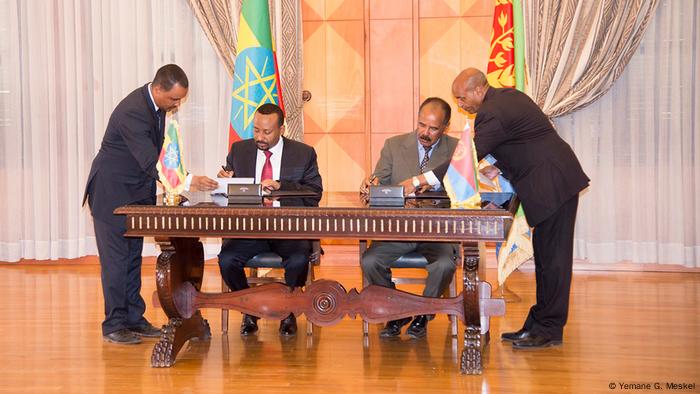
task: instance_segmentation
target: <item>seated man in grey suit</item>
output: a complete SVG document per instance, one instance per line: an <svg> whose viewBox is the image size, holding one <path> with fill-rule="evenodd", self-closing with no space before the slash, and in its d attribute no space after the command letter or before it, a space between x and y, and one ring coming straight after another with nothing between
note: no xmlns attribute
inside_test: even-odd
<svg viewBox="0 0 700 394"><path fill-rule="evenodd" d="M367 194L369 184L397 185L402 181L420 174L450 159L457 145L458 139L444 134L448 126L451 114L450 104L439 98L431 97L422 102L419 110L417 126L415 131L390 138L385 142L378 162L372 176L362 182L360 193ZM388 287L393 287L389 265L403 255L412 252L418 252L426 258L428 275L423 295L429 297L439 297L450 282L456 268L455 259L457 249L455 244L432 242L396 242L374 241L361 258L362 268L368 283ZM414 318L407 331L408 335L414 338L420 338L426 335L429 316L419 315ZM381 337L392 337L400 335L402 327L410 322L411 317L388 322L380 333Z"/></svg>
<svg viewBox="0 0 700 394"><path fill-rule="evenodd" d="M254 127L253 138L236 142L232 145L228 155L226 169L219 172L218 177L251 177L267 191L281 190L294 191L308 191L317 193L319 199L322 192L322 181L318 168L316 152L312 147L280 136L284 131L284 112L276 105L267 103L260 106L255 112L253 121ZM249 288L243 265L256 255L265 252L274 252L281 257L285 272L285 282L290 287L300 287L305 284L308 268L308 262L311 252L311 244L310 240L262 239L224 239L219 257L219 264L222 277L231 290L235 291ZM297 328L295 316L291 314L281 321L279 331L282 336L291 336L296 334ZM245 314L242 321L240 334L244 336L251 335L258 330L257 317Z"/></svg>

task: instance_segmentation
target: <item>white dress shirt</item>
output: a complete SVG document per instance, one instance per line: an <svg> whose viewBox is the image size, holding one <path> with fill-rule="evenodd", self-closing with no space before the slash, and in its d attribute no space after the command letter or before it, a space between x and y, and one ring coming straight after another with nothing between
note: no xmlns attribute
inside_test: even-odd
<svg viewBox="0 0 700 394"><path fill-rule="evenodd" d="M427 182L432 186L434 191L440 191L442 187L441 188L441 183L437 178L432 171L429 171L424 173ZM425 149L422 144L418 140L418 157L419 162L420 164L425 154ZM432 146L431 150L428 153L429 158L432 158L432 155L438 146L441 141L440 137Z"/></svg>

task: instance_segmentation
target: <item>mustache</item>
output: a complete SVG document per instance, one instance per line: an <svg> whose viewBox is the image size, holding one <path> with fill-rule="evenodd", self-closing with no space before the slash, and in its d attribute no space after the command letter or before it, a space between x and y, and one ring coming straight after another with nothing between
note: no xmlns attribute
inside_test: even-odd
<svg viewBox="0 0 700 394"><path fill-rule="evenodd" d="M431 141L430 137L421 135L419 135L419 139L426 142L431 142Z"/></svg>

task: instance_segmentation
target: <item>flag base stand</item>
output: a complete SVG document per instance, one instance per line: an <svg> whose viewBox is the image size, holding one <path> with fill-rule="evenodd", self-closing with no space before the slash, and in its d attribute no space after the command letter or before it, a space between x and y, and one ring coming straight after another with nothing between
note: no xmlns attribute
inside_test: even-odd
<svg viewBox="0 0 700 394"><path fill-rule="evenodd" d="M166 192L163 197L163 204L167 206L178 206L180 203L182 198L179 194L165 191Z"/></svg>
<svg viewBox="0 0 700 394"><path fill-rule="evenodd" d="M506 303L517 303L523 300L522 299L522 298L514 292L507 287L506 283L502 283L504 284L500 286L496 289L501 298L504 299Z"/></svg>

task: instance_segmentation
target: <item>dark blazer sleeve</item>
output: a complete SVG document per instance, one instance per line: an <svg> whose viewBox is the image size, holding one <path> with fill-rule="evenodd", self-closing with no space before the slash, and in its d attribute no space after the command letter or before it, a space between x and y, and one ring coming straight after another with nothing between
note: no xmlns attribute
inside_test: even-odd
<svg viewBox="0 0 700 394"><path fill-rule="evenodd" d="M474 142L477 155L477 161L481 160L487 155L495 150L495 148L502 144L509 139L509 137L499 120L491 112L486 112L482 113L479 113L475 121L475 133Z"/></svg>
<svg viewBox="0 0 700 394"><path fill-rule="evenodd" d="M451 160L452 159L448 159L448 160L439 165L434 169L432 170L434 175L442 182L443 179L449 167Z"/></svg>
<svg viewBox="0 0 700 394"><path fill-rule="evenodd" d="M282 176L280 180L280 190L293 191L311 191L319 194L323 191L321 175L320 175L317 162L317 155L313 147L305 146L306 149L300 150L297 153L297 157L301 156L305 158L300 161L303 168L303 172L301 178L295 179L297 177L289 177L289 178ZM287 172L289 170L284 168L283 172ZM285 144L292 146L285 141ZM284 149L288 149L286 145Z"/></svg>
<svg viewBox="0 0 700 394"><path fill-rule="evenodd" d="M155 145L152 138L153 130L151 115L142 109L135 109L127 111L123 114L119 121L120 125L118 129L122 138L141 169L151 178L158 179L158 175L156 165L159 158L160 148Z"/></svg>
<svg viewBox="0 0 700 394"><path fill-rule="evenodd" d="M234 176L246 176L243 174L237 174L235 171L236 166L234 165L236 164L234 159L235 155L234 154L235 144L232 144L227 155L226 160L226 168L231 171L234 171Z"/></svg>
<svg viewBox="0 0 700 394"><path fill-rule="evenodd" d="M255 178L257 148L252 138L233 143L227 156L226 162L228 168L234 170L234 177L244 177Z"/></svg>

